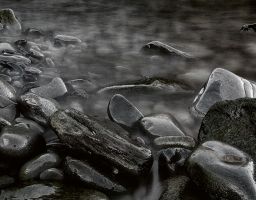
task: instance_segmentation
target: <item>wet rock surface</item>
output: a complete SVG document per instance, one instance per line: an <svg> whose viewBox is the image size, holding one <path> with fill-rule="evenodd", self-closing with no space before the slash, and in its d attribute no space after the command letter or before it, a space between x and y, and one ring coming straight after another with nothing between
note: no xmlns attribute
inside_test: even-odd
<svg viewBox="0 0 256 200"><path fill-rule="evenodd" d="M256 100L247 98L248 99L240 99L236 100L219 102L212 107L206 115L202 122L198 138L201 143L208 140L217 140L234 146L242 150L250 155L255 161L256 157L256 150L255 141L256 143L255 128L256 128L254 123L255 119Z"/></svg>
<svg viewBox="0 0 256 200"><path fill-rule="evenodd" d="M188 136L165 136L163 137L159 137L155 139L154 140L154 145L159 148L177 147L182 147L188 149L192 149L194 148L196 144L194 139L192 137Z"/></svg>
<svg viewBox="0 0 256 200"><path fill-rule="evenodd" d="M46 181L62 181L64 179L64 175L62 170L54 168L51 168L47 169L40 174L40 179Z"/></svg>
<svg viewBox="0 0 256 200"><path fill-rule="evenodd" d="M252 159L245 153L229 145L220 142L214 141L208 141L199 146L193 153L189 158L188 163L187 170L192 180L201 188L214 199L228 199L251 200L256 198L256 185L254 181L253 176L254 167Z"/></svg>
<svg viewBox="0 0 256 200"><path fill-rule="evenodd" d="M21 25L19 21L17 19L12 9L1 9L0 12L0 22L2 25L4 30L8 32L8 34L14 34L12 35L20 34L21 30Z"/></svg>

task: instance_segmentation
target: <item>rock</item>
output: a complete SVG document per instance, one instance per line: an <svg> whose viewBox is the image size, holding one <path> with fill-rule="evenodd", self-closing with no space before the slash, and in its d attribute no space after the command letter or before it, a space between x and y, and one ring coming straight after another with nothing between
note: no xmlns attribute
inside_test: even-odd
<svg viewBox="0 0 256 200"><path fill-rule="evenodd" d="M8 43L0 43L0 54L9 53L14 53L15 51L15 49Z"/></svg>
<svg viewBox="0 0 256 200"><path fill-rule="evenodd" d="M5 119L0 117L0 129L1 131L4 127L8 126L11 126L11 123Z"/></svg>
<svg viewBox="0 0 256 200"><path fill-rule="evenodd" d="M109 198L104 194L103 193L96 190L86 189L80 196L79 200L109 200Z"/></svg>
<svg viewBox="0 0 256 200"><path fill-rule="evenodd" d="M196 185L201 188L213 198L211 199L222 199L233 200L237 199L242 200L251 200L256 199L256 185L253 177L254 165L252 159L245 153L227 144L216 141L208 141L199 146L193 153L188 160L187 170L191 178Z"/></svg>
<svg viewBox="0 0 256 200"><path fill-rule="evenodd" d="M103 162L106 166L117 169L119 175L119 173L128 175L141 176L148 173L152 165L152 155L150 150L143 147L139 147L134 145L121 137L102 126L99 123L80 112L73 109L62 111L57 111L51 118L50 124L53 130L55 131L62 142L70 147L72 152L79 152L79 155L88 155L93 156L94 160L98 162Z"/></svg>
<svg viewBox="0 0 256 200"><path fill-rule="evenodd" d="M87 186L106 191L113 192L125 192L126 190L123 186L119 184L114 182L100 173L90 166L84 161L77 160L70 157L67 157L65 163L65 167L67 175L74 180L76 180L86 185Z"/></svg>
<svg viewBox="0 0 256 200"><path fill-rule="evenodd" d="M61 161L60 157L57 154L53 153L44 153L34 158L23 165L20 171L19 178L24 181L24 180L28 180L35 179L39 177L41 173L48 169L55 167L58 167Z"/></svg>
<svg viewBox="0 0 256 200"><path fill-rule="evenodd" d="M54 186L52 186L41 184L32 184L34 185L24 186L26 187L17 188L17 187L4 190L2 190L0 195L0 199L7 200L11 199L16 200L26 200L45 199L49 198L52 199L57 194L58 190L58 188Z"/></svg>
<svg viewBox="0 0 256 200"><path fill-rule="evenodd" d="M40 69L34 67L28 66L24 68L24 71L28 74L30 74L36 76L40 75L42 72Z"/></svg>
<svg viewBox="0 0 256 200"><path fill-rule="evenodd" d="M184 172L185 171L184 168L185 163L188 157L191 155L192 151L187 149L181 148L169 148L161 151L159 157L159 175L160 173L161 177L166 178L170 176L171 175L173 175Z"/></svg>
<svg viewBox="0 0 256 200"><path fill-rule="evenodd" d="M256 125L253 123L256 119L256 99L244 98L242 99L233 100L227 101L219 102L212 106L204 118L201 125L198 138L199 142L201 143L208 140L218 140L236 147L249 154L256 161L256 134L255 136Z"/></svg>
<svg viewBox="0 0 256 200"><path fill-rule="evenodd" d="M194 148L196 144L194 139L192 137L188 136L162 136L164 137L159 137L155 139L154 140L154 145L159 148L179 147L190 149L192 149Z"/></svg>
<svg viewBox="0 0 256 200"><path fill-rule="evenodd" d="M86 92L90 92L94 91L97 87L95 84L88 80L82 79L75 79L73 80L69 80L67 83L70 87L71 88L75 91L80 90L85 90Z"/></svg>
<svg viewBox="0 0 256 200"><path fill-rule="evenodd" d="M9 83L13 80L12 79L9 75L4 74L0 74L0 80L3 80Z"/></svg>
<svg viewBox="0 0 256 200"><path fill-rule="evenodd" d="M200 116L204 116L212 105L213 105L217 102L227 100L233 100L246 97L255 98L256 96L256 84L253 82L242 78L236 75L229 71L220 68L216 68L211 74L206 84L201 90L195 99L192 106L192 112L196 115Z"/></svg>
<svg viewBox="0 0 256 200"><path fill-rule="evenodd" d="M40 178L41 180L54 181L62 181L64 178L63 172L61 170L54 168L49 168L51 169L47 169L40 174Z"/></svg>
<svg viewBox="0 0 256 200"><path fill-rule="evenodd" d="M0 176L0 189L2 189L10 186L11 185L15 183L15 179L9 176L5 175L4 176Z"/></svg>
<svg viewBox="0 0 256 200"><path fill-rule="evenodd" d="M22 95L20 98L20 108L22 112L23 115L35 121L40 124L45 125L47 124L50 116L60 108L59 104L54 100L52 99L43 98L35 94L31 93L29 93Z"/></svg>
<svg viewBox="0 0 256 200"><path fill-rule="evenodd" d="M27 28L24 32L24 34L28 37L35 38L39 38L45 35L44 34L41 30L40 30L33 28Z"/></svg>
<svg viewBox="0 0 256 200"><path fill-rule="evenodd" d="M17 163L21 162L21 163L29 159L45 150L45 143L43 137L39 135L32 132L25 128L13 126L8 126L4 128L3 129L0 134L0 155L1 159L8 163L12 163L13 162L17 164Z"/></svg>
<svg viewBox="0 0 256 200"><path fill-rule="evenodd" d="M45 60L48 67L55 68L56 67L52 59L50 58L46 58L46 60Z"/></svg>
<svg viewBox="0 0 256 200"><path fill-rule="evenodd" d="M156 136L185 136L185 132L182 128L178 121L170 114L154 114L152 115L146 116L141 119L140 122L141 125L144 131L151 135Z"/></svg>
<svg viewBox="0 0 256 200"><path fill-rule="evenodd" d="M21 55L19 55L6 53L2 55L0 55L0 63L9 63L19 65L29 65L31 64L31 60L30 59L25 57Z"/></svg>
<svg viewBox="0 0 256 200"><path fill-rule="evenodd" d="M11 122L15 119L17 112L16 107L16 103L15 103L12 101L8 99L7 98L0 95L0 118L4 118L3 119Z"/></svg>
<svg viewBox="0 0 256 200"><path fill-rule="evenodd" d="M143 114L130 102L123 96L119 94L115 94L111 99L108 106L108 115L111 120L122 126L126 128L133 128L140 119L143 118Z"/></svg>
<svg viewBox="0 0 256 200"><path fill-rule="evenodd" d="M24 118L20 117L18 118L16 118L15 121L17 124L25 124L26 127L31 130L35 132L35 133L39 133L39 134L43 135L44 131L45 132L44 128L35 122L29 119Z"/></svg>
<svg viewBox="0 0 256 200"><path fill-rule="evenodd" d="M54 44L56 47L60 47L70 45L77 45L82 43L82 41L78 38L73 36L61 35L56 35L54 38Z"/></svg>
<svg viewBox="0 0 256 200"><path fill-rule="evenodd" d="M0 23L3 25L4 29L8 31L8 34L16 35L21 33L21 25L17 19L12 9L1 9L0 12Z"/></svg>
<svg viewBox="0 0 256 200"><path fill-rule="evenodd" d="M41 86L37 88L33 88L29 91L31 92L45 98L54 98L62 96L67 92L67 88L66 88L65 84L61 78L57 77L56 76L51 82L46 85Z"/></svg>
<svg viewBox="0 0 256 200"><path fill-rule="evenodd" d="M173 58L184 58L189 59L193 58L193 56L189 54L174 48L168 45L158 41L152 41L142 47L141 51L146 54L153 55L171 56Z"/></svg>
<svg viewBox="0 0 256 200"><path fill-rule="evenodd" d="M15 102L16 100L16 92L15 90L10 84L3 80L0 80L0 96L4 97L10 100Z"/></svg>

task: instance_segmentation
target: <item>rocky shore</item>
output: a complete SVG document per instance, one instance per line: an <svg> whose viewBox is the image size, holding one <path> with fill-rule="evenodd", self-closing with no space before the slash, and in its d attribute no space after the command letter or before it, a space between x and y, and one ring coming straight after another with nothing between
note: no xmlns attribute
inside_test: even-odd
<svg viewBox="0 0 256 200"><path fill-rule="evenodd" d="M136 102L131 102L123 95L117 93L121 90L130 91L167 91L171 94L184 94L191 93L191 88L185 84L175 81L170 82L163 79L148 79L128 84L114 85L98 88L88 81L80 79L66 80L57 73L56 63L50 55L50 48L59 49L71 48L76 52L82 51L87 45L77 37L57 34L48 35L42 30L31 28L24 30L14 13L12 9L1 9L0 14L0 34L17 37L15 41L0 41L0 195L0 199L61 199L60 194L70 195L70 199L93 200L105 200L114 198L121 194L127 194L137 188L141 182L151 176L156 162L162 185L162 193L158 199L189 200L217 199L224 200L256 200L256 188L254 170L256 139L255 135L256 101L256 83L241 77L225 69L217 68L213 70L204 86L196 96L190 108L194 118L202 121L198 137L192 137L187 133L182 124L171 113L157 113L145 114L136 107ZM63 107L60 103L62 97L72 96L84 100L93 93L100 94L108 93L112 95L106 108L109 120L105 123L87 113L82 112L70 107ZM151 57L156 56L172 59L185 60L189 62L195 58L191 55L168 45L157 41L152 41L141 48L141 54ZM65 194L65 187L73 188L73 193ZM35 42L38 38L43 42L39 43Z"/></svg>

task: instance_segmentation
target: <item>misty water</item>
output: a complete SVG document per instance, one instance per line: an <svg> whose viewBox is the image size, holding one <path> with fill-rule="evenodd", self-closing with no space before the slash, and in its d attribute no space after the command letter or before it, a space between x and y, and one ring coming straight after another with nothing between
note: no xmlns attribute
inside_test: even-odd
<svg viewBox="0 0 256 200"><path fill-rule="evenodd" d="M14 10L24 28L37 28L46 32L50 35L63 34L75 36L81 39L86 45L79 51L73 51L72 49L58 50L51 48L48 53L54 58L58 71L49 71L48 74L59 74L64 80L81 79L88 80L94 90L117 84L125 84L142 80L146 78L163 78L171 82L176 81L186 85L190 88L190 92L177 94L169 91L158 92L141 90L133 91L127 90L113 91L105 93L91 93L86 100L71 98L59 99L64 107L73 107L102 120L107 119L107 105L111 96L115 93L121 93L137 106L144 114L161 113L170 113L174 115L184 128L188 134L196 138L200 122L192 117L189 110L195 96L214 68L219 67L227 69L241 76L256 81L256 32L239 32L243 24L256 22L256 4L251 1L242 0L228 1L180 0L171 1L167 0L159 1L151 0L131 1L113 0L95 0L91 1L81 0L53 0L49 1L31 0L0 0L0 8L10 8ZM153 40L158 40L193 55L196 59L192 61L172 60L159 57L148 57L140 54L140 47ZM126 195L115 197L122 200L142 199L153 200L158 199L161 189L157 173L157 163L155 163L152 170L152 177L148 178L135 190ZM83 189L73 189L62 191L61 199L76 200ZM7 37L0 37L0 41L14 41L19 38L11 38Z"/></svg>

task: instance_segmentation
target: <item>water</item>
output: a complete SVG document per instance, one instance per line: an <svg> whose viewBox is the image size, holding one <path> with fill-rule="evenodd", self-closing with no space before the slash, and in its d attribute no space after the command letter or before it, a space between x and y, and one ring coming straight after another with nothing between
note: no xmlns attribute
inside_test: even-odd
<svg viewBox="0 0 256 200"><path fill-rule="evenodd" d="M99 0L88 1L84 0L73 1L69 0L47 1L33 0L0 0L1 8L12 8L21 21L24 28L32 27L58 34L64 34L76 36L86 43L88 47L77 53L70 51L56 51L52 48L49 52L54 58L61 76L66 80L81 78L88 80L99 89L106 86L140 80L146 77L159 77L171 80L178 80L190 86L194 92L186 94L172 94L168 92L159 94L154 92L148 93L143 91L135 92L126 92L120 91L140 109L145 114L171 112L184 127L188 134L196 137L200 123L196 122L191 116L188 109L192 102L195 95L214 68L219 67L227 69L239 75L252 80L256 80L256 70L255 66L256 56L256 32L239 32L240 27L246 23L252 23L256 21L256 4L248 0L222 1L187 0L163 1L146 0L136 1L113 0L109 1ZM191 54L199 58L192 62L174 61L156 58L146 58L139 53L140 48L151 40L157 40L171 45ZM107 118L106 108L111 94L91 94L87 100L61 99L63 106L71 106L102 119ZM152 183L146 186L144 185L132 194L127 195L121 199L158 199L152 194L158 194L159 182L154 171Z"/></svg>

